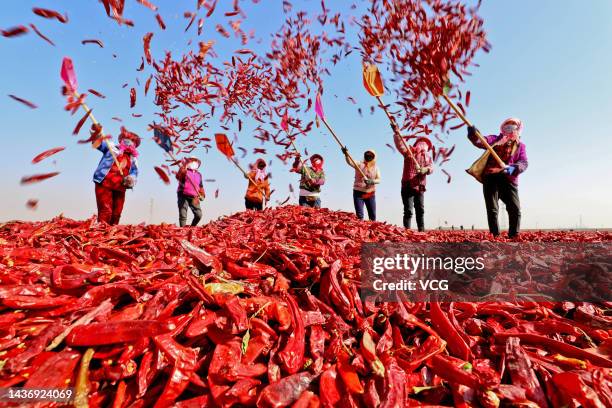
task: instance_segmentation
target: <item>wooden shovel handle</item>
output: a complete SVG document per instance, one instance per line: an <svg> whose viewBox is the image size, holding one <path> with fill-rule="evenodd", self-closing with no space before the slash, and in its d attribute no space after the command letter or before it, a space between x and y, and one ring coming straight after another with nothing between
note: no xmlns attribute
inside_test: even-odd
<svg viewBox="0 0 612 408"><path fill-rule="evenodd" d="M245 170L241 167L237 161L232 157L230 159L234 164L243 174L248 179L255 184L255 183Z"/></svg>
<svg viewBox="0 0 612 408"><path fill-rule="evenodd" d="M397 124L394 117L392 116L384 104L380 96L376 96L377 99L381 108L383 109L391 123L393 124L395 128L398 128ZM421 167L414 156L412 152L412 149L407 144L403 137L402 138L400 134L400 139L406 150L407 150L410 157L413 161L416 167L417 171L420 170Z"/></svg>
<svg viewBox="0 0 612 408"><path fill-rule="evenodd" d="M371 95L376 97L378 101L380 106L384 111L388 118L391 123L397 128L397 124L394 117L390 113L384 104L382 100L381 96L384 92L384 86L378 93L378 89L373 82L375 82L375 78L378 76L382 84L382 80L380 78L380 73L375 65L370 65L369 69L373 67L376 69L372 70L368 69L364 66L364 77L366 88ZM405 141L400 135L401 140L410 157L413 161L418 172L421 167L414 156L410 148Z"/></svg>
<svg viewBox="0 0 612 408"><path fill-rule="evenodd" d="M476 135L480 141L490 153L502 168L506 168L506 165L501 159L495 151L489 144L479 131L476 128ZM446 94L442 94L442 95L446 101L464 123L468 126L472 126L472 123L467 119L463 113L455 104Z"/></svg>
<svg viewBox="0 0 612 408"><path fill-rule="evenodd" d="M364 180L364 183L367 178L367 177L363 171L358 165L351 155L348 151L348 148L346 151L346 154L348 158L351 162L353 167L361 174ZM345 147L344 147L345 149L347 148Z"/></svg>
<svg viewBox="0 0 612 408"><path fill-rule="evenodd" d="M388 118L390 122L396 125L396 123L395 118L391 115L386 106L383 102L381 97L380 96L376 96L376 98L378 101L380 106L384 111Z"/></svg>
<svg viewBox="0 0 612 408"><path fill-rule="evenodd" d="M230 159L243 174L249 181L255 185L262 194L265 201L265 192L250 176L239 164L232 156L231 159Z"/></svg>
<svg viewBox="0 0 612 408"><path fill-rule="evenodd" d="M118 169L121 176L124 176L123 169L118 160L116 155L112 149L110 144L107 139L102 139L107 145L109 151ZM85 102L80 102L80 104L86 112L91 119L94 125L100 125L98 121L94 117L92 112ZM73 95L79 100L80 95L75 91L73 91ZM102 133L102 127L101 130Z"/></svg>
<svg viewBox="0 0 612 408"><path fill-rule="evenodd" d="M309 176L309 178L312 178L312 173L311 175L310 171L303 160L302 160L300 151L299 151L294 142L291 136L287 131L287 135L293 148L297 154L300 162L301 166L305 169Z"/></svg>
<svg viewBox="0 0 612 408"><path fill-rule="evenodd" d="M342 144L342 143L338 137L330 126L324 118L321 118L321 119L335 140L341 148L342 149L346 149L346 146ZM353 165L356 170L359 171L365 181L367 177L363 171L357 164L350 154L349 154L347 150L347 154Z"/></svg>
<svg viewBox="0 0 612 408"><path fill-rule="evenodd" d="M199 187L196 186L190 178L186 177L189 181L192 186L197 193L198 194L197 198L200 199L202 198ZM177 158L176 158L172 152L167 152L168 154L171 158L173 160L176 162L178 162Z"/></svg>

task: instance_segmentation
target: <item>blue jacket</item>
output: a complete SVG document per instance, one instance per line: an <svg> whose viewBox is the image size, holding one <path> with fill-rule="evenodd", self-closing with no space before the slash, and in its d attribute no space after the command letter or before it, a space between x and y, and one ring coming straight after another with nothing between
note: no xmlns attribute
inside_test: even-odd
<svg viewBox="0 0 612 408"><path fill-rule="evenodd" d="M102 183L106 176L109 172L114 162L112 155L109 149L109 143L112 147L112 148L116 155L119 155L120 153L119 149L111 142L104 141L96 148L103 153L102 157L93 176L93 181L96 183ZM131 163L129 175L133 177L135 184L138 174L138 164L136 158L132 156L131 159Z"/></svg>

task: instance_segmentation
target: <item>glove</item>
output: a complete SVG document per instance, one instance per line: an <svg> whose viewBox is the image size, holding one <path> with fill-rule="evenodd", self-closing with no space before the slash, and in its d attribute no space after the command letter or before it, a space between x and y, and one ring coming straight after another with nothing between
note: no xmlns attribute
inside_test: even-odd
<svg viewBox="0 0 612 408"><path fill-rule="evenodd" d="M468 134L467 132L468 137L474 137L476 136L477 128L473 126L468 126L467 130Z"/></svg>
<svg viewBox="0 0 612 408"><path fill-rule="evenodd" d="M348 149L346 147L342 147L341 149L342 153L346 156L348 153Z"/></svg>
<svg viewBox="0 0 612 408"><path fill-rule="evenodd" d="M517 167L513 165L507 165L503 170L503 172L509 175L513 175L517 170Z"/></svg>
<svg viewBox="0 0 612 408"><path fill-rule="evenodd" d="M131 176L127 176L123 178L123 184L126 188L130 189L134 187L135 183L135 179Z"/></svg>
<svg viewBox="0 0 612 408"><path fill-rule="evenodd" d="M365 181L364 181L367 186L371 186L376 184L374 180L369 179L365 179Z"/></svg>
<svg viewBox="0 0 612 408"><path fill-rule="evenodd" d="M422 167L419 169L419 173L424 175L429 173L430 168L428 167Z"/></svg>

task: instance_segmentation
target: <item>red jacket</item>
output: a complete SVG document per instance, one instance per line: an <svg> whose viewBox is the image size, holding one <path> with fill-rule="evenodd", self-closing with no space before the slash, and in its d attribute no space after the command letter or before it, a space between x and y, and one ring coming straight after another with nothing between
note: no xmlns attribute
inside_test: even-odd
<svg viewBox="0 0 612 408"><path fill-rule="evenodd" d="M426 177L433 172L433 161L429 152L419 155L417 155L416 149L410 146L406 146L399 138L402 137L396 134L394 140L396 147L404 157L404 162L402 178L402 184L408 183L412 188L421 191L425 191L426 183ZM431 170L426 174L422 174L418 173L415 163L411 156L415 156L416 160L421 168L427 167ZM406 149L410 149L410 152Z"/></svg>

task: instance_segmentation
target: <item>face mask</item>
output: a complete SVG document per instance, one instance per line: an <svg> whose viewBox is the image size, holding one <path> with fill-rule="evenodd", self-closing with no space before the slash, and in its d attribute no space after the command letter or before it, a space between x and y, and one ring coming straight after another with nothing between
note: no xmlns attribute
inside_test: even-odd
<svg viewBox="0 0 612 408"><path fill-rule="evenodd" d="M321 161L319 159L315 159L317 160L312 161L313 166L318 167L322 166L321 165Z"/></svg>
<svg viewBox="0 0 612 408"><path fill-rule="evenodd" d="M365 154L367 155L364 155L364 159L366 162L370 162L374 160L374 155L369 154Z"/></svg>
<svg viewBox="0 0 612 408"><path fill-rule="evenodd" d="M265 164L261 164L256 167L260 170L261 170L265 169L266 165Z"/></svg>
<svg viewBox="0 0 612 408"><path fill-rule="evenodd" d="M426 152L428 147L426 143L419 142L416 146L417 151L420 153L424 153Z"/></svg>
<svg viewBox="0 0 612 408"><path fill-rule="evenodd" d="M128 147L133 146L133 141L129 139L124 138L119 142Z"/></svg>
<svg viewBox="0 0 612 408"><path fill-rule="evenodd" d="M507 124L502 127L502 135L510 139L516 139L518 136L518 126L514 124Z"/></svg>
<svg viewBox="0 0 612 408"><path fill-rule="evenodd" d="M193 170L197 170L198 168L199 167L197 162L193 161L187 165L187 167L188 169Z"/></svg>

